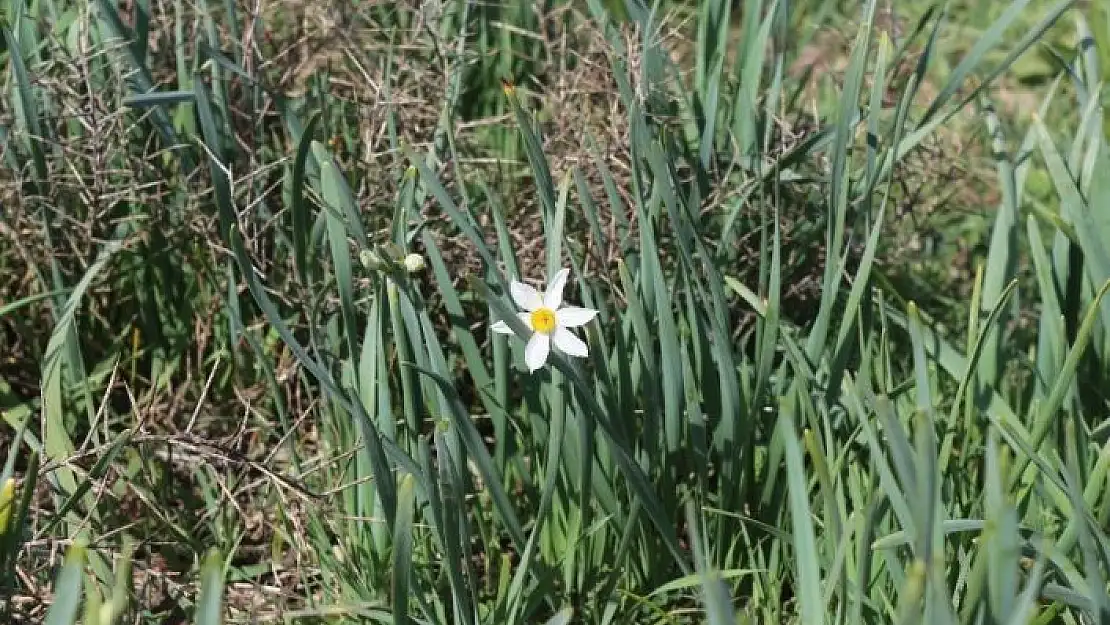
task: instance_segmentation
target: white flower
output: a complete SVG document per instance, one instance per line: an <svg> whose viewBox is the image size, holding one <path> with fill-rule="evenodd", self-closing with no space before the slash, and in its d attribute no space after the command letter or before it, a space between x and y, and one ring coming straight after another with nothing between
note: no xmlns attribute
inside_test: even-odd
<svg viewBox="0 0 1110 625"><path fill-rule="evenodd" d="M556 273L543 295L531 286L515 281L511 282L510 288L513 299L524 312L517 313L518 317L532 332L525 349L525 360L530 372L534 372L546 363L552 344L561 352L569 356L584 357L588 355L587 345L568 329L581 326L591 321L598 314L598 310L569 306L560 308L563 302L562 294L570 271L565 268ZM491 325L491 330L501 334L515 334L505 321L499 321Z"/></svg>

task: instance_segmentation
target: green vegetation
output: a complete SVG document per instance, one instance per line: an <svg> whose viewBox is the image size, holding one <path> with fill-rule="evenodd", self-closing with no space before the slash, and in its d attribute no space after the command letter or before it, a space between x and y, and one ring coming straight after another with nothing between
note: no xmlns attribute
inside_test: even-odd
<svg viewBox="0 0 1110 625"><path fill-rule="evenodd" d="M1110 623L1110 297L1110 11L1101 2L670 1L419 2L0 0L0 410L6 461L0 473L0 620L15 623L372 623L1047 624ZM500 318L526 336L508 286L515 279L540 287L568 267L567 302L601 312L578 332L590 347L586 359L556 354L530 375L521 338L489 331Z"/></svg>

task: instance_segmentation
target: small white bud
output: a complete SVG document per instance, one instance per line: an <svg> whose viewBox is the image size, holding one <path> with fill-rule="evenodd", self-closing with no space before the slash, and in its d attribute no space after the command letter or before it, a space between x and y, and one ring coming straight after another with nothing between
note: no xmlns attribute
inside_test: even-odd
<svg viewBox="0 0 1110 625"><path fill-rule="evenodd" d="M403 260L403 265L406 271L411 274L417 273L423 270L425 266L425 260L420 254L410 253Z"/></svg>

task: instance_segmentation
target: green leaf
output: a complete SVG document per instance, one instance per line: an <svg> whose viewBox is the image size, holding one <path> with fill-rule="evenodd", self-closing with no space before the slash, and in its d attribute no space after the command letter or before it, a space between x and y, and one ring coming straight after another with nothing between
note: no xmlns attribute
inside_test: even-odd
<svg viewBox="0 0 1110 625"><path fill-rule="evenodd" d="M60 573L55 582L53 590L53 601L45 616L44 625L74 625L77 620L77 616L82 597L82 586L87 547L83 541L79 540L68 548Z"/></svg>
<svg viewBox="0 0 1110 625"><path fill-rule="evenodd" d="M200 569L200 592L197 604L194 625L222 625L224 621L223 616L223 596L225 579L224 574L224 560L217 549L211 549L205 557Z"/></svg>

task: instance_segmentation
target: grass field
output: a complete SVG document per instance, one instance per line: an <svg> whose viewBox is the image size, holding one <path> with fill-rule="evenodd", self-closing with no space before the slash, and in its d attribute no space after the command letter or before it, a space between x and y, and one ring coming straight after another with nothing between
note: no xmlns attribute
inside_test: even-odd
<svg viewBox="0 0 1110 625"><path fill-rule="evenodd" d="M1110 624L1110 88L1110 5L1093 0L929 1L742 0L348 1L263 0L0 0L0 448L0 622L92 625L173 623L614 624Z"/></svg>

